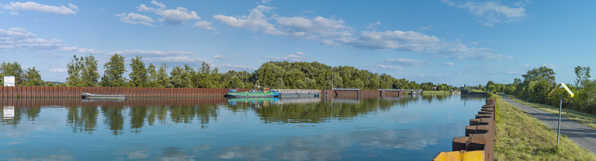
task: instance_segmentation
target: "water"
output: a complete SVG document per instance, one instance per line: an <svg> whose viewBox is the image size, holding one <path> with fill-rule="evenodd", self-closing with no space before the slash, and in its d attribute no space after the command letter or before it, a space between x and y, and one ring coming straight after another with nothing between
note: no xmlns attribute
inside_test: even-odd
<svg viewBox="0 0 596 161"><path fill-rule="evenodd" d="M204 99L175 99L170 98L132 99L114 102L73 99L40 99L0 100L3 107L0 122L0 160L22 160L35 159L58 160L366 160L430 160L441 151L450 151L452 138L464 135L464 129L484 103L484 98L463 98L459 95L444 95L426 96L420 97L386 98L371 98L365 99L345 98L323 101L319 99L282 99L248 100ZM14 106L14 116L10 117L5 114L11 105Z"/></svg>

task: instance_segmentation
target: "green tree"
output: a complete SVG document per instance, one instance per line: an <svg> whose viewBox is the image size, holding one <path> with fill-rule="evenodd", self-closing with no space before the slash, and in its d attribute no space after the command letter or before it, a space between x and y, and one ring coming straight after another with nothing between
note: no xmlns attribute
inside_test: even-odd
<svg viewBox="0 0 596 161"><path fill-rule="evenodd" d="M23 81L22 74L23 76L23 70L21 69L21 65L17 62L7 62L9 63L3 62L0 66L0 80L3 80L0 83L4 83L3 81L4 76L15 76L15 85L20 85Z"/></svg>
<svg viewBox="0 0 596 161"><path fill-rule="evenodd" d="M179 66L175 66L170 73L171 77L170 78L170 84L171 84L176 88L191 88L192 86L191 77L190 73L189 73Z"/></svg>
<svg viewBox="0 0 596 161"><path fill-rule="evenodd" d="M147 69L148 77L148 86L146 87L160 87L160 85L158 83L158 75L156 69L156 67L152 64L154 63L150 63L150 64Z"/></svg>
<svg viewBox="0 0 596 161"><path fill-rule="evenodd" d="M75 56L77 55L73 55L73 58L70 63L67 64L67 72L69 76L67 77L66 82L66 86L71 87L81 87L82 85L82 79L80 75L81 71L83 68L83 62L81 61L83 58L84 57L78 58Z"/></svg>
<svg viewBox="0 0 596 161"><path fill-rule="evenodd" d="M25 73L23 77L23 85L26 86L41 86L45 83L44 82L41 78L41 76L37 70L36 70L34 66L33 68L28 68Z"/></svg>
<svg viewBox="0 0 596 161"><path fill-rule="evenodd" d="M145 67L145 65L142 61L142 56L136 56L136 58L131 58L131 64L130 64L132 72L129 74L131 85L133 87L144 87L146 84L148 80L147 71Z"/></svg>
<svg viewBox="0 0 596 161"><path fill-rule="evenodd" d="M244 83L242 83L242 81L237 76L233 76L232 79L232 80L231 84L233 88L244 88Z"/></svg>
<svg viewBox="0 0 596 161"><path fill-rule="evenodd" d="M97 61L92 54L89 55L82 58L83 62L83 66L81 74L82 86L85 87L94 87L98 86L98 80L100 76L98 72L98 65Z"/></svg>
<svg viewBox="0 0 596 161"><path fill-rule="evenodd" d="M100 83L102 87L122 87L126 86L127 81L125 77L123 77L123 74L127 71L125 65L125 57L116 53L110 58L110 60L106 63L104 65L104 74L102 78L101 79L101 83Z"/></svg>
<svg viewBox="0 0 596 161"><path fill-rule="evenodd" d="M165 88L172 88L173 86L170 82L169 77L167 71L168 68L166 63L162 63L162 65L160 67L158 72L157 73L157 83L160 87Z"/></svg>
<svg viewBox="0 0 596 161"><path fill-rule="evenodd" d="M575 83L576 87L582 87L582 83L586 81L591 77L590 74L590 67L585 67L577 66L574 70L575 73L577 78L576 77Z"/></svg>

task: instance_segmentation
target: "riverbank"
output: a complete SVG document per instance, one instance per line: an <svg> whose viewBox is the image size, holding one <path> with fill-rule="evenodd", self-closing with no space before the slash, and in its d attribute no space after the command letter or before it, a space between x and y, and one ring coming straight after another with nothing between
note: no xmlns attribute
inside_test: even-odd
<svg viewBox="0 0 596 161"><path fill-rule="evenodd" d="M498 95L491 94L491 97L497 98L497 110L496 117L497 121L495 139L495 160L596 160L596 156L589 151L581 147L564 135L561 136L560 146L556 147L557 141L557 132L536 118L506 102Z"/></svg>
<svg viewBox="0 0 596 161"><path fill-rule="evenodd" d="M596 115L594 115L570 109L563 108L561 113L562 117L564 117L568 119L582 124L594 129L596 129ZM559 111L559 107L557 107L550 105L535 103L524 101L516 97L509 95L508 96L509 98L517 102L537 109L554 114L558 115Z"/></svg>

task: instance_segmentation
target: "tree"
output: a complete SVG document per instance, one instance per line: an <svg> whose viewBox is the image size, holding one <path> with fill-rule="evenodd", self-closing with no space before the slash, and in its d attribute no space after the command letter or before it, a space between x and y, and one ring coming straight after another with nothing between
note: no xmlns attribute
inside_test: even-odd
<svg viewBox="0 0 596 161"><path fill-rule="evenodd" d="M79 60L84 59L81 57L80 59L75 56L77 55L73 55L73 58L70 63L67 64L67 72L69 76L67 77L66 81L66 85L69 87L79 87L82 85L82 81L80 75L80 73L83 67L83 63Z"/></svg>
<svg viewBox="0 0 596 161"><path fill-rule="evenodd" d="M192 86L190 77L191 77L190 73L189 73L179 66L177 66L173 68L170 74L171 75L170 80L170 84L172 84L174 88L191 88Z"/></svg>
<svg viewBox="0 0 596 161"><path fill-rule="evenodd" d="M142 57L136 56L136 58L131 58L131 64L130 64L132 72L129 74L131 85L133 87L144 87L146 84L148 80L147 71L145 67L145 64L141 61Z"/></svg>
<svg viewBox="0 0 596 161"><path fill-rule="evenodd" d="M232 80L231 84L233 88L244 88L244 84L237 76L233 76L232 79Z"/></svg>
<svg viewBox="0 0 596 161"><path fill-rule="evenodd" d="M0 66L0 80L3 80L0 83L4 83L3 81L4 76L15 76L15 85L20 85L23 81L23 77L22 79L23 72L19 63L15 62L7 62L9 63L3 62Z"/></svg>
<svg viewBox="0 0 596 161"><path fill-rule="evenodd" d="M162 63L162 65L160 67L158 72L157 73L157 83L160 87L165 88L171 88L174 86L170 83L169 78L167 71L168 68L166 63Z"/></svg>
<svg viewBox="0 0 596 161"><path fill-rule="evenodd" d="M127 71L125 65L125 57L116 53L110 58L110 60L106 63L104 65L104 74L102 78L101 79L101 83L100 83L102 87L124 87L126 84L127 79L123 77L123 74Z"/></svg>
<svg viewBox="0 0 596 161"><path fill-rule="evenodd" d="M591 77L590 74L590 67L585 67L577 66L574 70L575 73L577 77L575 81L576 88L577 87L582 87L582 83L586 81Z"/></svg>
<svg viewBox="0 0 596 161"><path fill-rule="evenodd" d="M152 64L154 63L150 63L150 64L147 69L148 75L148 87L159 87L158 81L158 75L156 69L156 67Z"/></svg>
<svg viewBox="0 0 596 161"><path fill-rule="evenodd" d="M25 73L23 77L23 85L26 86L40 86L44 85L45 82L41 79L41 76L34 66L33 68L28 68Z"/></svg>
<svg viewBox="0 0 596 161"><path fill-rule="evenodd" d="M98 80L100 77L99 72L98 74L98 69L97 65L98 65L97 61L91 53L90 55L83 57L84 58L79 61L83 60L83 66L81 74L82 86L85 87L96 87L98 84Z"/></svg>
<svg viewBox="0 0 596 161"><path fill-rule="evenodd" d="M545 80L549 82L555 82L555 76L553 75L557 74L551 69L545 66L543 66L541 67L532 69L532 70L527 71L527 73L521 76L524 78L524 81L534 81Z"/></svg>

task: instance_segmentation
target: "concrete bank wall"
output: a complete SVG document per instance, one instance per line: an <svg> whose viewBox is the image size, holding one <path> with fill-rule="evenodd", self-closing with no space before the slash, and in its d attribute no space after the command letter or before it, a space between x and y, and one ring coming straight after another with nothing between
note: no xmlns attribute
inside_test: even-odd
<svg viewBox="0 0 596 161"><path fill-rule="evenodd" d="M24 86L8 87L0 86L0 97L19 97L23 98L34 97L46 98L55 97L79 97L80 99L82 93L102 94L111 95L126 95L129 97L222 97L229 92L229 89L194 88L159 88L125 87L32 87ZM238 89L239 92L249 91L251 89Z"/></svg>
<svg viewBox="0 0 596 161"><path fill-rule="evenodd" d="M466 126L464 137L455 137L452 142L452 151L446 152L441 152L433 159L436 161L473 161L481 160L492 161L494 153L494 139L496 123L495 117L496 117L495 113L496 101L493 99L487 100L485 105L483 105L481 109L475 117L475 119L470 119L470 126Z"/></svg>

